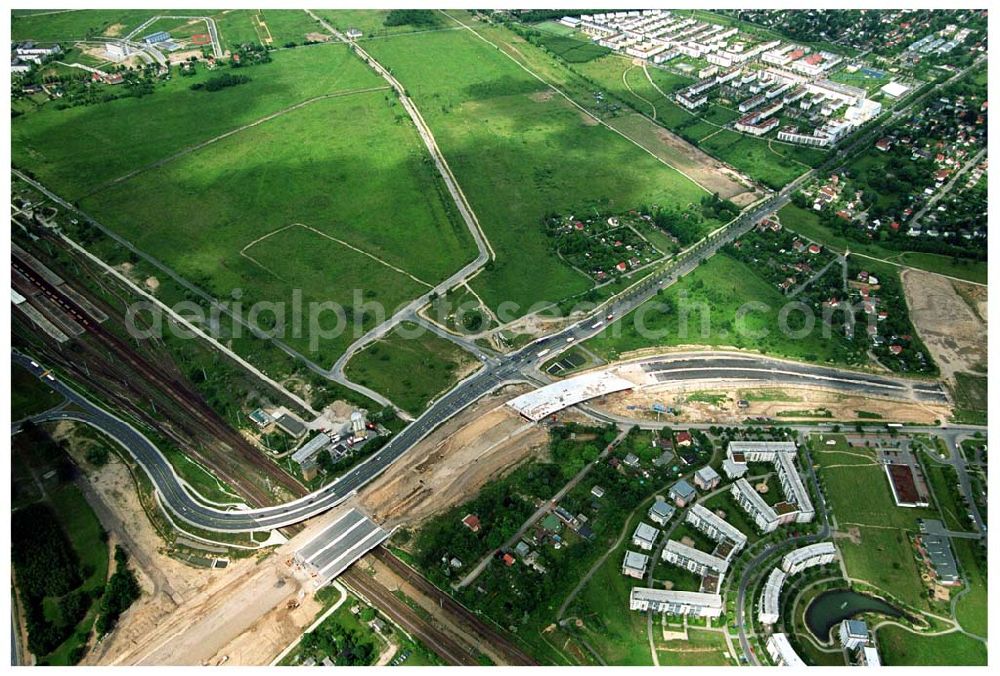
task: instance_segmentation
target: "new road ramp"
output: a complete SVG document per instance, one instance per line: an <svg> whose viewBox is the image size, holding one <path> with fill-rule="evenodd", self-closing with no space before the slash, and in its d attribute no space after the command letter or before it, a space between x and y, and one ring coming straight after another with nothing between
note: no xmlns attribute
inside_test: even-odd
<svg viewBox="0 0 1000 676"><path fill-rule="evenodd" d="M338 576L354 562L366 553L388 538L389 533L356 508L351 508L345 512L316 536L300 548L295 556L296 560L308 570L316 583L317 587L323 586Z"/></svg>

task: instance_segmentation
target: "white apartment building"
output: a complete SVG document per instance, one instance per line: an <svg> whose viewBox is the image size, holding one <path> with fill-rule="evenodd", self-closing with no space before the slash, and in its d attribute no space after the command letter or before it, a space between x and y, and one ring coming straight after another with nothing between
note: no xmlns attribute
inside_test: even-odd
<svg viewBox="0 0 1000 676"><path fill-rule="evenodd" d="M723 611L722 597L718 594L711 594L696 592L667 590L636 587L631 590L630 597L630 609L640 611L650 610L671 615L691 616L712 618L719 617Z"/></svg>
<svg viewBox="0 0 1000 676"><path fill-rule="evenodd" d="M777 633L770 636L766 644L766 648L769 655L776 666L805 667L803 660L799 657L790 644L787 637L784 633Z"/></svg>
<svg viewBox="0 0 1000 676"><path fill-rule="evenodd" d="M782 587L788 576L781 568L775 567L771 572L766 582L758 604L758 621L762 624L772 625L778 621L780 609L780 595Z"/></svg>
<svg viewBox="0 0 1000 676"><path fill-rule="evenodd" d="M728 569L728 562L713 555L688 546L674 540L669 540L664 547L661 556L662 560L673 565L683 568L697 575L724 574Z"/></svg>
<svg viewBox="0 0 1000 676"><path fill-rule="evenodd" d="M794 550L783 556L781 568L790 575L796 574L809 567L824 565L833 561L837 554L836 548L832 542L818 542Z"/></svg>
<svg viewBox="0 0 1000 676"><path fill-rule="evenodd" d="M716 541L728 540L734 545L730 556L736 555L746 544L748 538L744 533L720 517L714 512L700 504L694 504L688 512L685 520L703 532L709 537Z"/></svg>

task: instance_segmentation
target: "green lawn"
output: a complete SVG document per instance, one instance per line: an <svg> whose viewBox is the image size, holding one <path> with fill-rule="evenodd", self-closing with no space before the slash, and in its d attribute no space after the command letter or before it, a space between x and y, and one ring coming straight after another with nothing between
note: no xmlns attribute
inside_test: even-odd
<svg viewBox="0 0 1000 676"><path fill-rule="evenodd" d="M626 210L653 203L683 206L700 200L704 192L673 169L657 161L641 149L581 113L488 44L465 30L428 33L372 41L367 48L401 80L420 108L496 252L498 259L472 282L476 290L494 310L505 300L518 304L510 313L517 317L538 301L553 301L585 291L590 285L587 279L550 255L548 242L541 228L545 214ZM548 57L523 41L516 46L534 61Z"/></svg>
<svg viewBox="0 0 1000 676"><path fill-rule="evenodd" d="M296 337L290 309L286 309L286 339L313 358L329 364L356 335L355 322L367 329L408 300L424 292L473 257L468 231L444 201L433 167L424 162L423 148L409 119L399 120L398 102L385 92L376 91L320 101L225 139L85 200L82 206L137 245L219 297L227 298L233 289L243 289L244 308L257 301L288 303L297 288L305 303L333 301L352 309L348 330L332 335L340 323L332 312L324 312L318 325L330 331L328 338L310 329L310 313L304 304L302 329Z"/></svg>
<svg viewBox="0 0 1000 676"><path fill-rule="evenodd" d="M953 538L951 542L953 550L959 562L963 581L971 589L957 601L955 612L956 619L966 631L985 637L988 633L988 589L987 570L976 555L976 549L980 544L965 539Z"/></svg>
<svg viewBox="0 0 1000 676"><path fill-rule="evenodd" d="M962 500L956 472L952 466L940 464L922 454L920 458L927 479L933 492L936 504L942 519L949 529L957 531L966 531L971 530L966 515L967 511Z"/></svg>
<svg viewBox="0 0 1000 676"><path fill-rule="evenodd" d="M646 633L646 614L629 610L627 603L632 586L644 586L643 582L621 575L621 568L624 552L631 547L630 541L627 535L622 544L611 553L580 593L573 605L580 607L580 617L585 624L580 634L609 665L630 666L647 666L652 664ZM627 527L632 530L644 514L639 514Z"/></svg>
<svg viewBox="0 0 1000 676"><path fill-rule="evenodd" d="M431 399L453 386L460 373L465 373L477 360L453 343L432 333L418 325L406 321L383 338L356 355L347 365L346 374L352 381L379 391L396 404L414 415L421 414Z"/></svg>
<svg viewBox="0 0 1000 676"><path fill-rule="evenodd" d="M910 606L919 610L928 609L927 590L920 577L920 568L916 558L916 553L910 541L906 530L875 527L860 527L860 544L855 544L845 538L839 539L837 545L850 577L867 582Z"/></svg>
<svg viewBox="0 0 1000 676"><path fill-rule="evenodd" d="M19 420L45 411L57 405L62 401L63 397L52 390L32 374L19 366L12 366L11 379L11 420Z"/></svg>
<svg viewBox="0 0 1000 676"><path fill-rule="evenodd" d="M131 97L94 105L58 110L50 104L11 120L12 159L15 166L29 170L68 200L78 199L105 182L201 142L315 96L361 88L382 86L386 83L350 53L345 45L328 45L274 53L272 63L243 69L251 82L214 92L192 91L189 85L219 74L202 68L193 77L177 77L158 85L154 94L139 98ZM332 129L326 131L323 137L344 135Z"/></svg>
<svg viewBox="0 0 1000 676"><path fill-rule="evenodd" d="M984 643L956 632L935 636L920 636L896 626L885 626L876 633L883 664L887 666L968 666L974 665L985 666L987 662L987 649Z"/></svg>
<svg viewBox="0 0 1000 676"><path fill-rule="evenodd" d="M818 319L812 332L800 338L785 334L778 329L778 315L786 300L778 290L756 275L751 268L721 252L646 303L587 342L586 346L601 356L610 360L630 351L653 346L702 345L731 346L815 362L852 363L851 351L837 331L825 338ZM799 330L800 312L788 315L788 327ZM748 305L751 301L765 305Z"/></svg>

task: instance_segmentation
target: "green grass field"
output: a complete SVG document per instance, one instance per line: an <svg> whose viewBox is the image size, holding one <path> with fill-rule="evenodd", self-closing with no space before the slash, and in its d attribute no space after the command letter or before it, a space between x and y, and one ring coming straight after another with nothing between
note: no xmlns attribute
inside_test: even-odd
<svg viewBox="0 0 1000 676"><path fill-rule="evenodd" d="M988 389L988 378L984 375L978 375L962 372L956 372L955 377L956 382L953 391L956 406L954 416L956 420L977 424L986 424L988 403L987 399Z"/></svg>
<svg viewBox="0 0 1000 676"><path fill-rule="evenodd" d="M670 98L675 91L694 80L660 68L648 68L649 76L639 67L634 66L631 60L617 55L609 55L582 63L572 65L573 69L604 88L637 111L649 116L667 128L739 170L773 188L779 188L803 173L827 157L823 151L798 147L743 135L720 127L736 118L739 114L715 104L695 114L683 109Z"/></svg>
<svg viewBox="0 0 1000 676"><path fill-rule="evenodd" d="M915 530L917 518L937 518L937 510L929 509L896 507L883 466L876 461L875 451L866 448L839 446L830 447L820 443L813 443L812 459L818 466L818 476L826 488L829 505L842 528L847 524L858 524L873 527L893 527Z"/></svg>
<svg viewBox="0 0 1000 676"><path fill-rule="evenodd" d="M12 120L12 159L16 167L28 169L69 201L76 200L108 181L238 127L319 95L385 85L384 81L363 65L342 45L327 45L275 53L272 63L245 69L252 82L214 92L192 91L190 85L214 75L203 68L193 77L176 77L158 86L155 94L139 98L125 98L97 105L58 110L48 105Z"/></svg>
<svg viewBox="0 0 1000 676"><path fill-rule="evenodd" d="M12 366L11 377L11 420L17 420L46 411L60 403L64 399L45 385L38 378L19 366Z"/></svg>
<svg viewBox="0 0 1000 676"><path fill-rule="evenodd" d="M103 9L101 10L74 10L62 12L29 12L16 10L12 12L11 23L11 38L15 41L25 40L44 41L69 41L82 39L119 36L123 36L151 17L162 14L164 10L141 10Z"/></svg>
<svg viewBox="0 0 1000 676"><path fill-rule="evenodd" d="M315 10L316 14L330 22L333 26L342 31L355 28L363 32L365 38L373 37L380 38L418 31L433 30L452 27L456 25L453 21L440 12L435 12L438 21L430 27L405 24L390 26L385 26L385 21L391 10L383 9L340 9L336 10Z"/></svg>
<svg viewBox="0 0 1000 676"><path fill-rule="evenodd" d="M477 361L457 345L407 321L375 343L359 353L347 364L346 374L353 381L376 390L415 416L422 412L432 398L442 393L457 382L457 377Z"/></svg>
<svg viewBox="0 0 1000 676"><path fill-rule="evenodd" d="M976 665L985 666L987 662L987 652L986 645L980 641L956 632L935 636L921 636L896 626L885 626L876 633L883 664L887 666L969 666Z"/></svg>
<svg viewBox="0 0 1000 676"><path fill-rule="evenodd" d="M497 260L472 282L476 290L493 309L506 300L517 302L520 315L535 301L553 301L585 291L590 285L587 279L550 255L541 224L545 214L622 210L650 203L685 205L700 200L704 193L699 187L610 130L596 124L496 50L467 31L444 31L372 41L369 47L373 55L394 72L412 96L422 112L497 253ZM531 45L518 43L533 60L549 58Z"/></svg>
<svg viewBox="0 0 1000 676"><path fill-rule="evenodd" d="M988 636L988 587L987 570L975 554L975 549L979 544L965 539L953 538L951 541L953 550L959 562L963 583L971 589L962 595L955 606L955 617L966 631L984 637Z"/></svg>
<svg viewBox="0 0 1000 676"><path fill-rule="evenodd" d="M920 577L920 570L915 551L904 528L858 527L860 534L860 544L855 544L847 539L838 539L838 547L850 577L867 582L917 610L928 610L927 590Z"/></svg>
<svg viewBox="0 0 1000 676"><path fill-rule="evenodd" d="M646 614L628 610L627 601L632 587L640 585L637 580L621 575L621 566L624 553L631 545L627 537L624 542L611 553L582 590L574 603L581 608L580 618L585 623L580 635L603 659L606 664L625 666L645 666L653 664L646 636ZM641 515L636 517L628 527L634 529Z"/></svg>
<svg viewBox="0 0 1000 676"><path fill-rule="evenodd" d="M787 300L778 290L759 277L746 265L720 252L618 323L612 325L585 344L603 358L611 359L630 351L653 346L701 345L732 346L809 361L851 363L848 347L835 331L830 338L823 337L818 321L815 329L803 338L796 338L778 331L778 314ZM669 312L665 313L658 309L657 303L666 303ZM751 300L768 306L746 306ZM794 312L789 318L789 325L794 328L795 316ZM741 307L745 308L743 315L737 314ZM649 330L640 332L642 326Z"/></svg>
<svg viewBox="0 0 1000 676"><path fill-rule="evenodd" d="M417 133L408 120L397 121L397 101L382 90L320 101L223 140L84 200L83 207L137 245L220 297L228 297L232 289L243 288L245 301L288 302L293 289L300 289L305 303L331 301L355 307L353 319L367 329L375 324L376 311L362 313L362 303L381 303L386 317L402 303L426 291L472 257L471 241L464 224L451 218L432 166L425 163ZM351 329L322 342L314 352L307 335L288 337L300 350L328 363L356 336ZM338 322L329 312L321 325L331 330ZM306 317L302 333L309 334Z"/></svg>

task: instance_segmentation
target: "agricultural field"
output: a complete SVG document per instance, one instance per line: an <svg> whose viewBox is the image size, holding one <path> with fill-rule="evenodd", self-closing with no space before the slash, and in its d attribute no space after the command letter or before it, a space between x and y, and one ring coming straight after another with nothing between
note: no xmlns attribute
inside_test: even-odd
<svg viewBox="0 0 1000 676"><path fill-rule="evenodd" d="M552 259L542 227L548 213L607 212L621 211L652 203L684 206L697 202L707 193L689 180L586 115L471 32L464 30L403 36L370 42L369 50L400 79L422 111L497 254L497 260L473 281L473 287L493 309L504 300L516 302L522 314L536 300L554 301L589 289L588 280L565 264Z"/></svg>
<svg viewBox="0 0 1000 676"><path fill-rule="evenodd" d="M363 330L369 329L408 300L425 292L472 257L469 234L443 201L434 169L424 162L419 139L408 122L396 122L397 102L381 90L322 100L218 142L117 185L82 201L82 207L134 243L219 297L227 297L233 289L243 289L244 308L257 301L290 302L292 290L299 290L305 303L333 301L351 309L351 315L341 318L328 311L316 323L332 334L344 323L348 329L320 342L318 333L303 326L302 335L286 338L313 359L329 363ZM316 144L318 136L328 137L328 143ZM265 310L262 324L274 316Z"/></svg>
<svg viewBox="0 0 1000 676"><path fill-rule="evenodd" d="M613 324L584 344L601 357L610 360L631 351L654 346L663 347L690 345L730 346L814 362L852 363L853 351L839 332L832 332L831 337L824 337L818 320L815 330L799 340L778 331L778 313L787 300L776 288L762 279L750 267L720 252L620 321ZM803 328L794 324L797 312L788 317L789 328ZM746 306L751 300L768 306ZM738 312L745 307L742 317Z"/></svg>
<svg viewBox="0 0 1000 676"><path fill-rule="evenodd" d="M345 372L352 381L376 390L413 415L421 413L432 399L447 390L459 380L472 372L478 363L476 359L453 343L432 333L420 325L405 322L381 339L355 355L347 365Z"/></svg>
<svg viewBox="0 0 1000 676"><path fill-rule="evenodd" d="M301 10L252 10L236 9L224 11L214 15L224 48L231 49L236 46L247 43L279 48L287 45L329 40L328 34L307 14Z"/></svg>

